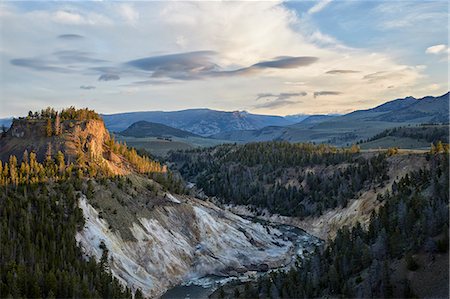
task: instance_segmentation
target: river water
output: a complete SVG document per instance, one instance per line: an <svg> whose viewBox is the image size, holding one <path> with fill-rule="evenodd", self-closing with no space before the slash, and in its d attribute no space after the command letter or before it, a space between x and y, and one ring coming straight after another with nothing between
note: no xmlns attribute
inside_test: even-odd
<svg viewBox="0 0 450 299"><path fill-rule="evenodd" d="M235 277L223 277L211 275L188 281L169 290L160 298L165 299L207 299L209 295L213 293L218 287L234 280L238 280L243 282L256 279L256 277L267 274L269 272L256 272L251 275L245 274ZM287 225L272 225L279 229L283 233L283 237L287 238L293 242L296 248L295 253L296 257L301 259L304 258L313 252L317 246L321 246L324 242L322 240L315 237L298 228ZM289 265L284 268L290 268L293 265Z"/></svg>

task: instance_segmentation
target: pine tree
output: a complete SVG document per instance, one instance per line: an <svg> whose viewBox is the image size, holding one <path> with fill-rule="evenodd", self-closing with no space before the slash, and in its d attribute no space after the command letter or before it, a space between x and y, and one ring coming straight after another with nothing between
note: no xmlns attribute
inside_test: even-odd
<svg viewBox="0 0 450 299"><path fill-rule="evenodd" d="M52 127L51 120L49 117L47 120L46 131L47 137L51 137L52 135Z"/></svg>
<svg viewBox="0 0 450 299"><path fill-rule="evenodd" d="M142 293L141 289L138 288L135 293L134 298L135 299L142 299L144 298Z"/></svg>
<svg viewBox="0 0 450 299"><path fill-rule="evenodd" d="M65 163L64 154L60 151L58 151L56 158L59 173L61 176L64 172L66 167L65 168Z"/></svg>
<svg viewBox="0 0 450 299"><path fill-rule="evenodd" d="M57 135L55 136L60 135L61 131L61 129L60 116L58 112L56 112L54 130L54 134Z"/></svg>

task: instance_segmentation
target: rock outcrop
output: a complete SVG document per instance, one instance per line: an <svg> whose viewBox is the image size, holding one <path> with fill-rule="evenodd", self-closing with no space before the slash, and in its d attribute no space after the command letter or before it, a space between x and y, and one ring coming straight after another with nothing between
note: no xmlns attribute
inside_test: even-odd
<svg viewBox="0 0 450 299"><path fill-rule="evenodd" d="M35 152L38 161L44 161L49 153L53 158L59 150L64 154L66 163L76 163L81 161L106 167L112 174L129 174L132 168L124 158L112 152L107 143L111 138L109 133L106 129L102 120L97 119L93 119L81 121L77 120L68 120L61 122L59 135L52 134L50 137L46 131L47 123L46 119L14 119L10 128L6 133L4 137L0 138L0 160L7 161L10 155L15 155L20 160L26 150L28 153Z"/></svg>

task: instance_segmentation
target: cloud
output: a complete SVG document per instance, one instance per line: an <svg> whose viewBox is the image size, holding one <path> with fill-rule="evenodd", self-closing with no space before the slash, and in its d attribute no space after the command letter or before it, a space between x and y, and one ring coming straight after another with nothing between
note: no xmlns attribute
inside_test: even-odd
<svg viewBox="0 0 450 299"><path fill-rule="evenodd" d="M217 65L212 62L212 56L216 53L212 51L196 51L194 52L182 53L148 57L130 61L126 63L126 64L142 70L151 72L152 77L169 77L177 79L183 79L185 80L197 78L201 75L217 68Z"/></svg>
<svg viewBox="0 0 450 299"><path fill-rule="evenodd" d="M157 80L153 79L151 80L136 81L129 84L124 85L127 86L149 86L166 85L172 84L176 83L172 80L173 81L167 80Z"/></svg>
<svg viewBox="0 0 450 299"><path fill-rule="evenodd" d="M312 7L308 10L308 14L311 15L320 12L322 10L331 3L332 0L320 0Z"/></svg>
<svg viewBox="0 0 450 299"><path fill-rule="evenodd" d="M225 70L216 63L217 57L220 53L213 51L197 51L193 52L181 53L150 57L129 61L126 64L142 70L151 72L151 76L156 78L163 77L167 77L184 80L200 79L208 77L220 77L238 75L250 75L255 73L264 69L292 69L313 64L319 58L310 56L300 57L283 56L268 60L258 62L248 67L239 68L231 70Z"/></svg>
<svg viewBox="0 0 450 299"><path fill-rule="evenodd" d="M54 20L61 23L70 24L78 24L84 22L84 21L83 17L79 14L71 12L65 11L58 11L54 13Z"/></svg>
<svg viewBox="0 0 450 299"><path fill-rule="evenodd" d="M77 40L84 39L84 36L76 34L62 34L57 37L58 39L71 40Z"/></svg>
<svg viewBox="0 0 450 299"><path fill-rule="evenodd" d="M89 90L96 89L96 88L95 86L87 85L84 85L80 86L80 89Z"/></svg>
<svg viewBox="0 0 450 299"><path fill-rule="evenodd" d="M15 58L10 60L11 65L22 67L37 71L43 71L59 73L77 73L86 71L86 68L93 64L97 65L108 61L91 57L89 52L70 50L63 50L61 51L56 51L49 55L43 55L38 57L22 58Z"/></svg>
<svg viewBox="0 0 450 299"><path fill-rule="evenodd" d="M255 105L253 107L257 109L268 108L279 108L283 107L298 104L302 102L300 101L282 100L276 100L274 101L268 101L268 102Z"/></svg>
<svg viewBox="0 0 450 299"><path fill-rule="evenodd" d="M115 81L120 79L120 76L116 74L103 74L99 76L98 81Z"/></svg>
<svg viewBox="0 0 450 299"><path fill-rule="evenodd" d="M53 55L62 63L87 63L96 64L100 63L107 62L106 60L94 58L91 57L92 54L88 52L84 51L70 50L61 50L63 51L59 51L53 52Z"/></svg>
<svg viewBox="0 0 450 299"><path fill-rule="evenodd" d="M256 98L256 100L259 100L265 98L275 98L275 100L284 100L293 97L305 96L308 94L305 92L295 92L290 93L280 93L276 94L272 93L259 93Z"/></svg>
<svg viewBox="0 0 450 299"><path fill-rule="evenodd" d="M334 91L318 91L313 93L314 98L321 96L334 95L338 95L342 94L342 92Z"/></svg>
<svg viewBox="0 0 450 299"><path fill-rule="evenodd" d="M47 71L59 73L69 73L74 72L70 69L65 67L57 66L54 65L50 62L43 59L37 58L17 58L19 59L14 59L10 60L11 65L28 68L37 71Z"/></svg>
<svg viewBox="0 0 450 299"><path fill-rule="evenodd" d="M445 1L397 1L380 1L378 6L374 9L381 17L378 22L380 29L387 30L398 29L413 28L418 24L426 23L429 26L442 26L442 22L448 20L448 6Z"/></svg>
<svg viewBox="0 0 450 299"><path fill-rule="evenodd" d="M366 75L362 79L367 80L370 82L374 82L386 80L386 81L390 81L398 79L400 79L406 76L406 74L405 74L400 71L395 71L391 72L385 71L379 71L381 72L377 72Z"/></svg>
<svg viewBox="0 0 450 299"><path fill-rule="evenodd" d="M109 81L107 90L95 90L97 100L90 105L103 112L150 109L181 109L203 106L219 109L241 109L261 91L261 86L275 95L303 90L309 92L305 97L283 99L298 103L271 104L265 99L252 103L267 107L258 108L261 113L291 114L295 111L306 113L323 113L370 107L382 101L411 94L417 95L429 91L421 87L435 83L444 89L448 80L434 68L420 69L413 66L423 62L413 60L398 49L377 47L377 35L383 32L376 28L370 43L360 41L363 37L356 35L352 37L352 48L338 39L334 30L321 33L322 19L311 16L309 23L298 7L279 1L264 1L196 2L192 1L116 2L62 2L54 1L26 6L16 2L5 2L7 13L1 12L2 40L0 47L0 68L7 75L2 78L1 88L5 98L15 99L2 107L0 114L20 113L21 107L28 106L26 111L50 104L69 105L76 99L84 100L87 91L77 88L73 91L73 82L94 82L109 75L116 75L121 80ZM340 91L341 95L330 96L318 106L313 91ZM368 26L378 26L386 19L394 20L397 13L384 13L382 19L370 20ZM323 8L343 12L340 1L336 1ZM134 92L132 101L123 101L123 91L128 88ZM374 15L372 8L367 19L355 15L354 26L361 24ZM430 36L430 44L415 45L423 54L427 47L436 44ZM68 34L80 34L84 39L57 38ZM316 6L310 13L320 12L319 2L312 2L309 7ZM123 3L129 5L139 16L130 11L121 11ZM17 87L20 79L29 83L26 89ZM360 69L360 74L341 72ZM149 101L149 94L159 100ZM402 45L409 54L410 46ZM400 72L401 76L385 75ZM271 97L269 102L276 101L277 97ZM353 12L349 12L344 18L351 16ZM28 68L38 72L27 72ZM364 104L357 103L364 98Z"/></svg>
<svg viewBox="0 0 450 299"><path fill-rule="evenodd" d="M437 45L431 46L427 48L425 52L428 54L432 54L436 55L443 54L450 54L450 49L447 45L443 44L439 44Z"/></svg>
<svg viewBox="0 0 450 299"><path fill-rule="evenodd" d="M291 57L288 56L284 57L278 57L268 61L262 61L247 67L242 68L234 70L222 71L217 71L211 74L213 75L218 76L244 75L249 75L254 74L262 70L267 69L293 69L310 65L317 61L319 59L316 57Z"/></svg>
<svg viewBox="0 0 450 299"><path fill-rule="evenodd" d="M289 100L290 98L297 97L303 97L307 95L307 93L305 92L289 92L287 93L259 93L256 98L257 101L261 99L266 99L266 102L254 105L254 108L260 109L263 108L279 108L300 103L301 103L301 101L297 101Z"/></svg>
<svg viewBox="0 0 450 299"><path fill-rule="evenodd" d="M119 13L126 22L132 25L136 25L139 20L140 16L139 12L130 4L128 3L123 3L118 6L118 9Z"/></svg>
<svg viewBox="0 0 450 299"><path fill-rule="evenodd" d="M278 57L273 60L269 61L263 61L252 65L252 67L263 68L275 68L284 69L295 68L303 66L307 66L317 61L319 59L316 57Z"/></svg>
<svg viewBox="0 0 450 299"><path fill-rule="evenodd" d="M354 73L358 73L361 71L351 70L329 70L331 71L327 71L326 74L347 74Z"/></svg>
<svg viewBox="0 0 450 299"><path fill-rule="evenodd" d="M91 12L85 12L70 10L58 10L48 15L45 13L41 13L40 16L44 18L48 18L57 23L68 25L108 25L112 24L111 20L103 15L97 13Z"/></svg>

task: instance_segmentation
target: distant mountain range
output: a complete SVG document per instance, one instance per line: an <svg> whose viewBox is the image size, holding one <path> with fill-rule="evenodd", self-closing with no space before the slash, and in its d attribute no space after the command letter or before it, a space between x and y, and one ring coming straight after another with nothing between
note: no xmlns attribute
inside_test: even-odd
<svg viewBox="0 0 450 299"><path fill-rule="evenodd" d="M106 125L110 131L119 132L124 130L132 124L138 121L145 121L162 124L203 136L207 136L224 132L236 130L251 130L260 129L268 125L283 126L296 123L281 116L276 116L252 114L245 111L239 111L229 112L206 109L190 109L187 110L167 112L157 111L123 113L107 115L102 115Z"/></svg>
<svg viewBox="0 0 450 299"><path fill-rule="evenodd" d="M229 131L210 136L213 138L235 142L243 142L277 140L284 140L294 142L306 141L319 143L324 142L336 145L344 145L353 143L362 139L365 140L386 129L396 127L414 124L429 123L449 123L449 92L441 96L435 97L430 96L419 99L409 97L402 99L397 99L383 104L371 109L363 110L358 110L345 115L335 116L311 116L295 124L286 126L268 126L262 129L252 130Z"/></svg>

